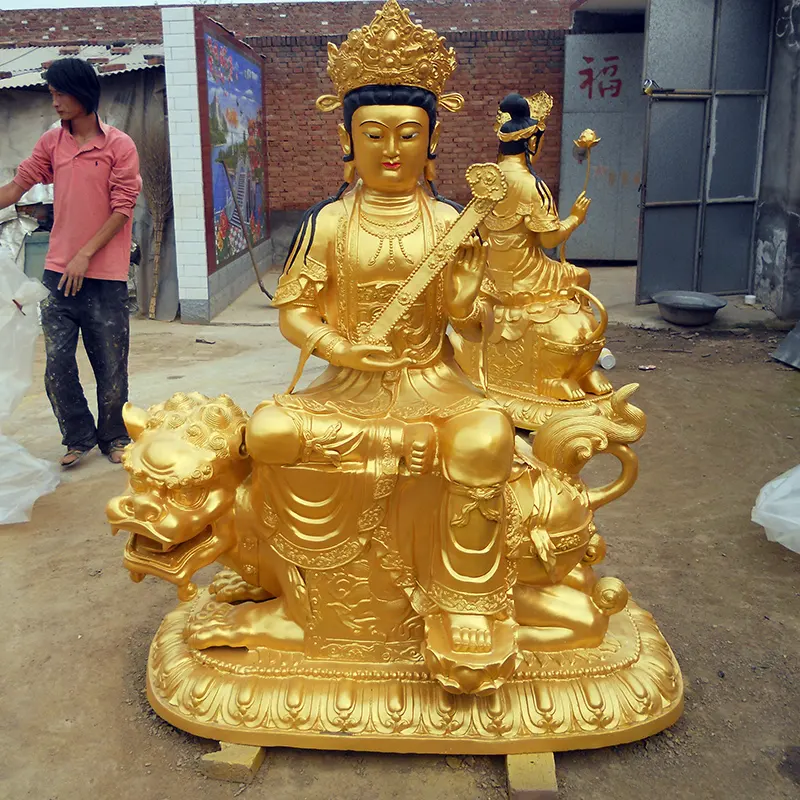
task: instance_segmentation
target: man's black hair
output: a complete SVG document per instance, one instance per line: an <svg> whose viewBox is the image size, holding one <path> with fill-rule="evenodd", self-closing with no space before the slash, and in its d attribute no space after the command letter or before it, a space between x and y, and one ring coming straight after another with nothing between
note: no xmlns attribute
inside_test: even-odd
<svg viewBox="0 0 800 800"><path fill-rule="evenodd" d="M59 92L72 96L83 106L87 114L96 113L99 105L100 95L100 85L98 76L93 66L86 61L78 58L63 58L53 62L44 74L45 79L49 85Z"/></svg>

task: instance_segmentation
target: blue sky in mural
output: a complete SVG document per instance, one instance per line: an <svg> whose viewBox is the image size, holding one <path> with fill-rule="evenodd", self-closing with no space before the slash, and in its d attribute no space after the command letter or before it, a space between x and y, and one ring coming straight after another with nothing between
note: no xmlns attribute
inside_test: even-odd
<svg viewBox="0 0 800 800"><path fill-rule="evenodd" d="M246 135L249 120L256 118L261 107L261 77L254 65L234 50L210 36L205 35L208 84L209 113L213 115L215 107L225 121L227 146L241 142ZM221 211L230 195L220 166L215 164L213 168L214 174L214 210ZM208 55L209 47L216 50L218 56ZM215 156L226 147L215 148ZM217 172L223 180L217 179Z"/></svg>
<svg viewBox="0 0 800 800"><path fill-rule="evenodd" d="M261 81L260 70L234 50L226 46L207 34L206 43L217 47L220 53L225 53L229 60L230 70L224 65L210 66L207 53L207 68L209 95L209 104L213 103L216 97L224 112L230 109L236 109L240 116L250 119L256 116L261 105ZM246 120L243 128L246 130Z"/></svg>
<svg viewBox="0 0 800 800"><path fill-rule="evenodd" d="M228 261L245 247L243 236L239 234L238 212L235 207L223 166L216 161L220 157L224 157L235 185L244 221L248 224L254 241L262 239L264 208L263 186L256 173L255 154L260 148L253 145L254 126L257 122L262 108L262 89L260 68L239 53L211 35L205 34L206 70L208 85L209 126L212 149L211 160L215 234L218 262Z"/></svg>

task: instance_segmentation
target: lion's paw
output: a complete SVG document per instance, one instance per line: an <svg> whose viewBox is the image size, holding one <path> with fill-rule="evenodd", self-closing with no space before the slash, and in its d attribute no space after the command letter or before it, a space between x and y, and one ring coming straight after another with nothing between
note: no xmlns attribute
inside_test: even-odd
<svg viewBox="0 0 800 800"><path fill-rule="evenodd" d="M246 581L236 572L232 570L223 570L217 574L209 587L210 594L214 595L216 600L221 603L232 603L244 601L260 601L269 599L272 595L262 588L251 584Z"/></svg>
<svg viewBox="0 0 800 800"><path fill-rule="evenodd" d="M239 625L235 621L237 607L225 602L210 601L190 617L184 632L184 636L189 647L196 649L201 649L220 646L244 646Z"/></svg>

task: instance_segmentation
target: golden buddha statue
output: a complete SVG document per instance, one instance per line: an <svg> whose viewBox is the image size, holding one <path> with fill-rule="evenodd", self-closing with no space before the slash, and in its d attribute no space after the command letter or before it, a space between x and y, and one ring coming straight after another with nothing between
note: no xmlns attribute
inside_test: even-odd
<svg viewBox="0 0 800 800"><path fill-rule="evenodd" d="M317 100L320 111L344 110L339 133L345 160L345 184L338 194L308 210L295 237L274 299L284 336L300 348L300 365L288 392L258 405L251 417L230 398L181 393L147 410L127 405L123 414L133 441L122 459L131 479L127 492L109 503L107 514L113 529L129 532L124 562L135 581L151 574L177 585L181 605L166 617L153 643L148 668L148 698L161 717L194 734L247 744L409 752L512 753L614 744L652 734L677 720L683 706L680 669L650 616L631 602L622 581L594 574L606 547L594 524L594 510L624 494L635 482L638 461L629 446L644 434L645 416L627 401L635 385L612 394L609 411L551 419L530 443L516 436L510 417L458 369L446 331L449 325L466 339L480 341L492 318L491 298L481 292L487 249L473 233L509 189L496 165L474 165L466 175L475 197L462 211L436 193L432 167L441 135L437 107L458 111L463 99L443 91L456 59L438 35L415 24L395 0L388 0L369 25L352 32L341 48L329 44L329 70L337 93ZM608 486L590 490L579 477L582 467L597 452L608 452L620 461L621 475ZM295 391L303 366L312 353L328 361L329 368L307 388ZM216 561L226 568L202 591L193 581L195 573Z"/></svg>
<svg viewBox="0 0 800 800"><path fill-rule="evenodd" d="M488 267L484 290L494 306L494 324L483 344L473 342L455 332L453 337L459 365L477 382L484 362L489 393L510 413L518 427L533 430L557 411L585 408L596 403L605 409L613 387L594 366L603 347L607 316L602 304L590 293L590 273L566 261L563 248L573 231L584 222L590 203L584 189L575 202L567 219L561 220L549 188L533 168L542 151L542 140L553 101L545 91L527 99L517 94L510 94L500 103L495 129L500 142L499 166L508 184L508 193L480 225L480 234L488 244ZM561 246L561 261L553 260L543 251ZM599 139L580 141L580 146L588 151ZM592 305L597 308L599 319L593 314Z"/></svg>

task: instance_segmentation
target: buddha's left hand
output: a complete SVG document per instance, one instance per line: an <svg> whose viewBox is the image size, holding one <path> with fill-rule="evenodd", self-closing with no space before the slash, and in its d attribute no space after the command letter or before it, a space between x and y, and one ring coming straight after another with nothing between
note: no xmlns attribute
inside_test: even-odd
<svg viewBox="0 0 800 800"><path fill-rule="evenodd" d="M448 267L446 277L446 288L448 304L451 315L458 317L468 316L472 309L481 287L486 263L486 253L488 245L482 242L477 235L473 235L468 243L459 248L453 260Z"/></svg>

